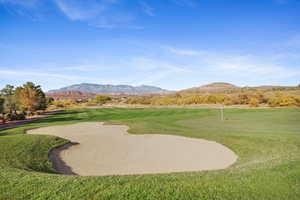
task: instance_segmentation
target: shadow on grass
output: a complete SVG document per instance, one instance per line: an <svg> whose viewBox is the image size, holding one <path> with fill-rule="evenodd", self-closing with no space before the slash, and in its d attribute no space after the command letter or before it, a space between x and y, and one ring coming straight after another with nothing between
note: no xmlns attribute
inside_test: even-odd
<svg viewBox="0 0 300 200"><path fill-rule="evenodd" d="M84 118L76 117L71 117L66 116L62 117L52 117L40 119L36 121L32 122L33 123L40 123L40 124L44 123L48 123L63 122L80 121L84 120Z"/></svg>
<svg viewBox="0 0 300 200"><path fill-rule="evenodd" d="M55 112L55 115L61 115L76 114L80 114L86 112L82 110L63 110Z"/></svg>
<svg viewBox="0 0 300 200"><path fill-rule="evenodd" d="M60 174L73 175L78 175L72 171L71 167L66 164L62 159L60 153L60 152L69 148L74 145L78 145L79 143L74 142L70 142L68 143L63 145L59 147L52 149L49 153L49 160L53 163L53 167L56 171L56 172Z"/></svg>
<svg viewBox="0 0 300 200"><path fill-rule="evenodd" d="M35 121L31 123L47 123L64 122L72 122L81 121L85 119L81 117L77 117L76 114L80 114L85 112L83 111L76 111L70 110L72 111L60 111L54 114L44 118L41 118L36 121Z"/></svg>

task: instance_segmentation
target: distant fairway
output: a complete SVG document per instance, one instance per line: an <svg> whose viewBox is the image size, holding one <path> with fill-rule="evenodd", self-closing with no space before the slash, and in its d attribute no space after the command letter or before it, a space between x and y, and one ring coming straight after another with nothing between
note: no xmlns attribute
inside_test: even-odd
<svg viewBox="0 0 300 200"><path fill-rule="evenodd" d="M240 199L275 200L292 199L298 200L300 195L300 109L225 109L225 121L220 121L219 110L203 109L115 109L92 109L67 111L18 128L0 131L0 199L38 199L42 200L49 199L53 200L58 199L85 199L89 200L98 199L139 199L143 200L152 199L170 200L211 199L224 199L233 200ZM127 125L131 128L129 132L133 134L167 134L206 139L218 142L230 148L239 156L239 160L228 169L215 171L131 176L82 177L61 175L55 174L52 164L48 161L48 151L54 147L67 143L67 140L51 136L24 135L24 131L29 129L54 125L61 125L89 121L96 122L105 121L111 124Z"/></svg>

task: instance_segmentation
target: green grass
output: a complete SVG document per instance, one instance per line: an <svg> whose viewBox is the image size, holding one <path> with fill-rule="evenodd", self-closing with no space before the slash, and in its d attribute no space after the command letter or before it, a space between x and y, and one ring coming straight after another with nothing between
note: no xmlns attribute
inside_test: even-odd
<svg viewBox="0 0 300 200"><path fill-rule="evenodd" d="M77 110L67 111L17 128L0 131L0 200L24 199L45 200L80 200L84 199L91 200L98 199L105 200L118 199L123 200L127 199L156 200L188 200L192 199L235 200L239 199L248 200L269 200L299 199L300 195L300 109L225 109L225 120L220 122L218 110L207 109L114 109ZM229 168L224 170L197 172L128 176L84 177L60 175L56 174L51 164L48 160L48 152L54 147L64 144L69 141L56 137L27 135L23 132L29 129L53 125L76 123L87 121L105 121L112 124L125 124L130 126L130 134L169 134L213 140L226 145L238 154L239 158L237 162Z"/></svg>

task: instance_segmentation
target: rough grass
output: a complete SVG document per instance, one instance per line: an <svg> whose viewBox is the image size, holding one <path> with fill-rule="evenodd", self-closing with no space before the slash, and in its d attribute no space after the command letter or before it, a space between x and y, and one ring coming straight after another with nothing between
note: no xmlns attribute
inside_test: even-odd
<svg viewBox="0 0 300 200"><path fill-rule="evenodd" d="M226 199L261 200L268 199L272 200L293 199L298 200L300 195L300 109L225 109L225 120L220 122L218 110L208 109L96 109L94 110L79 110L67 111L18 128L0 131L0 199L6 200L23 199L80 200L85 199L89 200L98 199L140 199L144 200L151 199L155 200L213 199L217 200ZM44 126L75 123L85 121L104 121L108 123L129 125L131 134L172 134L190 137L203 138L219 142L229 147L238 154L240 160L228 169L215 171L180 173L149 175L92 177L80 177L60 175L55 174L51 164L47 159L49 150L67 142L66 140L49 136L23 135L25 130Z"/></svg>

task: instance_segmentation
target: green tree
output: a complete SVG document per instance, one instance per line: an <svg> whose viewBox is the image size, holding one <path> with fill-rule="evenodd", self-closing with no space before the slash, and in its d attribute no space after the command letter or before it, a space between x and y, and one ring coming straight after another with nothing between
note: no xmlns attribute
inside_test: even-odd
<svg viewBox="0 0 300 200"><path fill-rule="evenodd" d="M3 124L4 122L4 105L5 99L4 98L0 98L0 108L1 120Z"/></svg>
<svg viewBox="0 0 300 200"><path fill-rule="evenodd" d="M15 89L13 85L6 85L0 92L1 96L5 99L4 107L4 111L2 112L6 113L15 114L17 111L18 102L16 97L15 94Z"/></svg>
<svg viewBox="0 0 300 200"><path fill-rule="evenodd" d="M46 97L46 104L47 106L53 103L54 102L54 98L52 97Z"/></svg>
<svg viewBox="0 0 300 200"><path fill-rule="evenodd" d="M1 95L5 96L9 96L14 95L15 92L14 87L13 85L8 85L10 84L7 85L0 91Z"/></svg>

